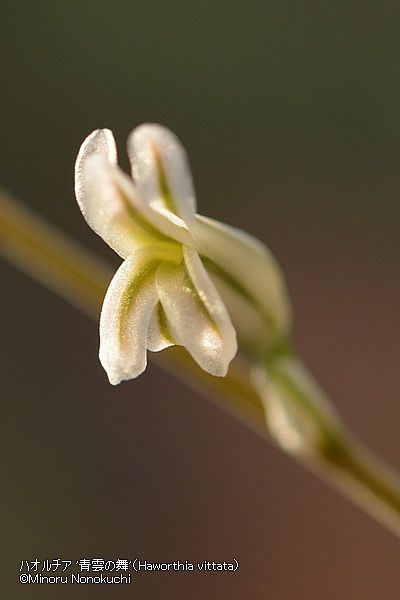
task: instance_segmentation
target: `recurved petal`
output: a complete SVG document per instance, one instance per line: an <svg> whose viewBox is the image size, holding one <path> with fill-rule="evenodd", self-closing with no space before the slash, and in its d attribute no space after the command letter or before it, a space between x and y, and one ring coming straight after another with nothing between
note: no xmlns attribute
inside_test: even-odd
<svg viewBox="0 0 400 600"><path fill-rule="evenodd" d="M156 286L167 320L169 329L176 343L185 346L197 363L205 370L213 375L222 376L226 375L229 364L237 352L236 334L224 305L216 289L207 274L196 251L192 248L183 247L184 260L178 266L168 262L161 264L156 275Z"/></svg>
<svg viewBox="0 0 400 600"><path fill-rule="evenodd" d="M99 129L92 132L84 141L80 148L75 165L75 192L77 201L82 212L91 227L93 227L92 222L95 221L96 213L95 208L103 208L96 205L96 199L93 195L92 190L88 190L89 184L88 177L85 171L88 161L95 157L99 157L103 159L104 163L115 165L117 161L117 154L115 142L112 132L107 129Z"/></svg>
<svg viewBox="0 0 400 600"><path fill-rule="evenodd" d="M240 230L206 217L197 215L191 229L192 235L198 245L199 253L208 272L215 278L219 279L223 285L230 288L234 294L241 297L241 302L248 302L258 313L272 334L281 334L288 330L291 319L291 312L285 283L278 264L267 247L250 235ZM239 330L239 326L234 319L235 324Z"/></svg>
<svg viewBox="0 0 400 600"><path fill-rule="evenodd" d="M196 208L195 196L188 159L185 150L179 140L171 131L157 124L144 124L133 130L128 139L127 148L132 168L132 174L138 193L138 200L141 204L141 208L156 227L166 234L185 244L193 245L188 230L193 221Z"/></svg>
<svg viewBox="0 0 400 600"><path fill-rule="evenodd" d="M111 132L107 130L97 130L86 139L82 146L77 158L75 172L75 186L77 201L86 220L93 230L105 240L121 257L125 258L138 248L162 241L168 241L167 237L155 229L140 213L135 207L135 192L132 180L121 171L116 164L116 153L114 141Z"/></svg>
<svg viewBox="0 0 400 600"><path fill-rule="evenodd" d="M158 297L155 284L155 274L161 261L155 256L151 257L148 252L143 251L131 256L123 262L113 278L105 296L100 319L100 344L99 357L111 383L115 385L122 381L136 377L145 370L147 362L146 352L147 344L147 330L154 309L158 301Z"/></svg>
<svg viewBox="0 0 400 600"><path fill-rule="evenodd" d="M108 129L97 129L90 134L84 141L79 151L76 163L76 174L79 174L87 159L92 156L101 156L108 160L111 164L117 164L117 153L115 141L112 132Z"/></svg>

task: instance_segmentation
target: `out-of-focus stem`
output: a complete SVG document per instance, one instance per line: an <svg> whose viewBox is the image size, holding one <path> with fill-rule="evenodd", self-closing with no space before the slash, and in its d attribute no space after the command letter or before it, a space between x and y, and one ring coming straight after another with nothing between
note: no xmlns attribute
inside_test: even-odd
<svg viewBox="0 0 400 600"><path fill-rule="evenodd" d="M266 423L271 435L277 444L321 478L341 492L391 531L400 536L400 480L398 474L359 442L348 429L334 409L326 396L296 356L292 355L273 358L262 366L254 367L257 373L256 382L266 410ZM264 377L260 375L260 370L264 372Z"/></svg>
<svg viewBox="0 0 400 600"><path fill-rule="evenodd" d="M76 306L90 316L98 315L104 293L112 276L112 269L107 266L52 225L46 222L0 187L0 250L5 258L31 276Z"/></svg>
<svg viewBox="0 0 400 600"><path fill-rule="evenodd" d="M362 509L393 532L400 535L400 486L398 476L355 440L327 404L313 397L308 385L302 386L303 381L285 368L279 360L265 365L253 365L239 358L232 362L227 378L212 377L200 369L184 350L173 348L165 352L151 355L155 362L173 373L192 387L204 393L261 435L271 440L335 488L351 499ZM13 264L54 291L93 318L97 319L107 286L112 276L111 269L62 233L39 217L5 191L0 189L0 253ZM296 444L287 445L284 439L296 439L296 432L305 437L308 430L310 438L296 448ZM269 379L258 378L258 384L254 384L254 370L267 372ZM296 424L285 424L285 417L292 409L297 419ZM283 433L295 433L294 438L279 435L279 426ZM282 419L271 420L271 414Z"/></svg>

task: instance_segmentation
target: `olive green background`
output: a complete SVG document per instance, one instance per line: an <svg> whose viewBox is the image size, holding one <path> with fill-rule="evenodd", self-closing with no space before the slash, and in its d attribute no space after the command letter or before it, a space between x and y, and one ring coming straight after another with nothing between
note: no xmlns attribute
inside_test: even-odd
<svg viewBox="0 0 400 600"><path fill-rule="evenodd" d="M123 146L130 129L144 121L160 122L177 132L189 152L197 191L199 212L247 229L270 246L284 267L295 310L295 338L304 358L355 431L387 460L400 467L399 281L400 97L399 2L279 1L220 2L36 1L4 2L1 11L0 182L37 211L116 266L119 260L84 223L73 197L73 163L82 140L93 129L107 126L115 132L123 167L128 167ZM334 600L351 598L397 600L400 586L398 540L306 472L153 364L140 379L112 389L97 359L97 325L10 266L1 261L2 518L2 586L8 599L202 599ZM141 557L150 561L240 560L238 573L141 573L130 586L24 586L17 583L21 560L62 558L73 560L100 556L106 559Z"/></svg>

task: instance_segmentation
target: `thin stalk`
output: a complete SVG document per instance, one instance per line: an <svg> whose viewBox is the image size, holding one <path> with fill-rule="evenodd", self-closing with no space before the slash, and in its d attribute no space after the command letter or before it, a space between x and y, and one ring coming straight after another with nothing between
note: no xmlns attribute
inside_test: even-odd
<svg viewBox="0 0 400 600"><path fill-rule="evenodd" d="M341 447L337 447L332 454L325 454L308 467L328 483L340 491L384 526L400 537L400 484L398 474L349 434L346 440Z"/></svg>
<svg viewBox="0 0 400 600"><path fill-rule="evenodd" d="M150 354L155 362L216 402L262 436L282 448L296 460L313 471L334 488L353 500L358 506L394 533L400 536L400 483L396 474L352 437L315 383L298 376L282 361L268 362L262 366L237 358L231 365L228 376L224 378L213 377L202 371L182 349L174 348L160 354ZM112 269L23 205L4 190L0 190L0 253L10 262L97 320L105 292L112 275ZM297 439L297 444L286 443Z"/></svg>
<svg viewBox="0 0 400 600"><path fill-rule="evenodd" d="M391 531L400 536L400 480L398 474L359 442L348 429L340 417L334 410L324 393L315 382L310 374L295 355L289 355L266 361L261 370L264 376L260 376L260 367L256 367L255 381L263 400L266 412L266 422L272 438L281 447L325 481L340 491ZM275 421L276 407L281 408L288 418ZM287 444L288 439L298 443Z"/></svg>
<svg viewBox="0 0 400 600"><path fill-rule="evenodd" d="M10 262L32 277L40 282L90 316L98 316L104 294L113 273L110 268L76 243L55 227L45 221L3 189L0 188L0 253Z"/></svg>

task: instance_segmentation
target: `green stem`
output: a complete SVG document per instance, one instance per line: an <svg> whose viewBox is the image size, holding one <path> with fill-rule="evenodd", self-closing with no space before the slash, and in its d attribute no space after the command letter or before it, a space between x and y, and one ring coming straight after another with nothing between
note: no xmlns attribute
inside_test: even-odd
<svg viewBox="0 0 400 600"><path fill-rule="evenodd" d="M42 219L0 187L0 253L10 262L76 306L90 316L98 315L105 290L112 276L112 269L85 250L59 230Z"/></svg>
<svg viewBox="0 0 400 600"><path fill-rule="evenodd" d="M356 439L333 409L324 393L318 386L296 356L279 357L266 362L260 371L256 368L255 379L266 410L266 421L271 435L277 444L290 453L299 461L349 498L383 525L400 536L400 480L397 474ZM286 418L277 421L275 412L277 408ZM287 443L288 439L296 442L291 445Z"/></svg>
<svg viewBox="0 0 400 600"><path fill-rule="evenodd" d="M239 358L233 361L227 378L215 378L202 371L182 349L174 348L162 353L151 354L155 362L209 397L265 438L272 440L302 464L317 474L334 488L350 498L362 509L395 533L400 535L400 484L397 476L350 435L324 395L294 357L282 356L268 359L264 365L251 364ZM4 191L0 190L0 253L9 261L97 320L106 289L112 275L112 269L107 266L28 209Z"/></svg>
<svg viewBox="0 0 400 600"><path fill-rule="evenodd" d="M360 443L349 435L346 441L331 454L322 455L320 462L316 462L315 467L309 466L318 473L321 478L337 487L345 495L351 499L379 522L400 537L400 482L397 474Z"/></svg>

